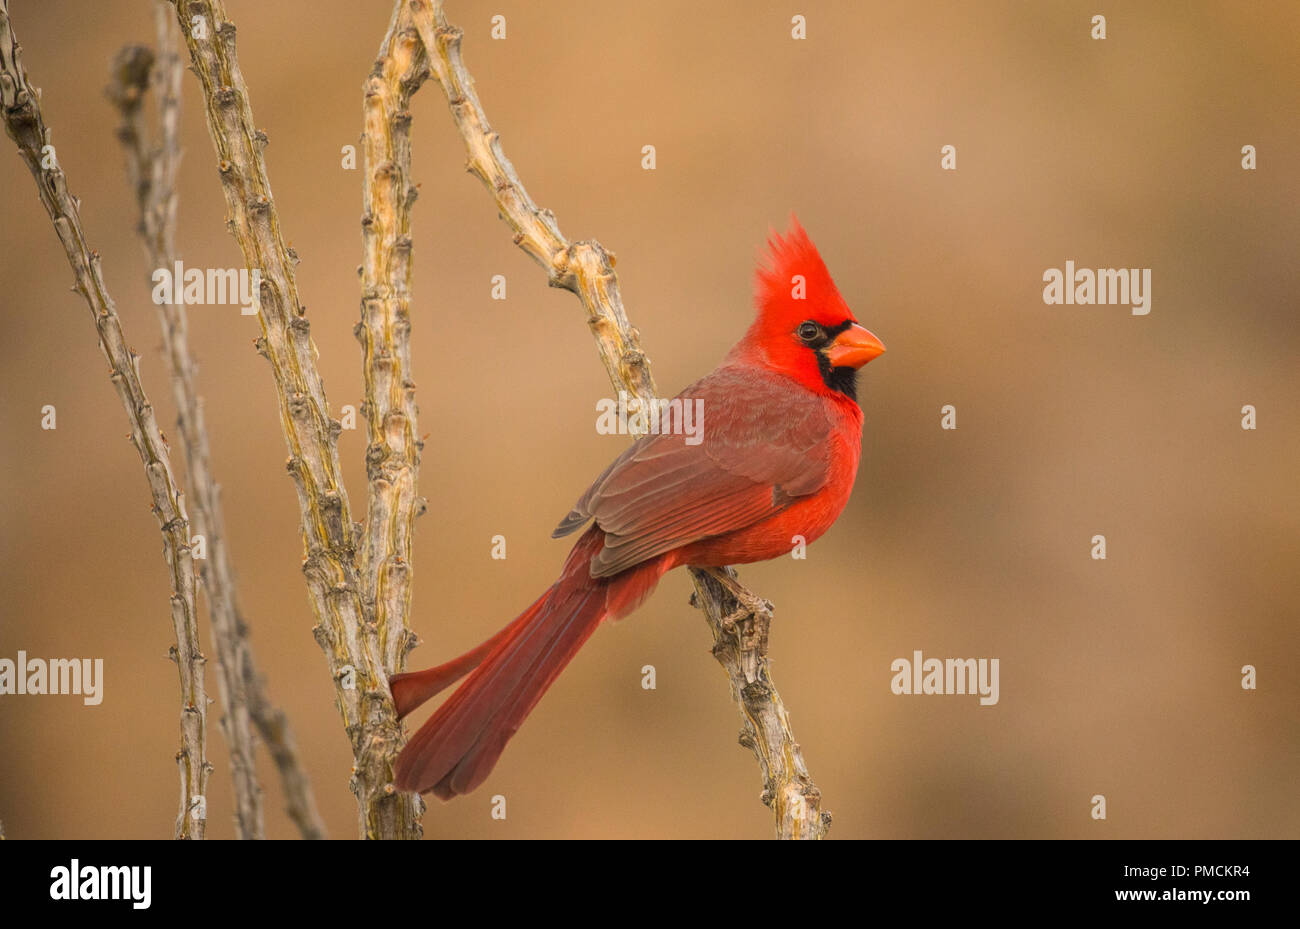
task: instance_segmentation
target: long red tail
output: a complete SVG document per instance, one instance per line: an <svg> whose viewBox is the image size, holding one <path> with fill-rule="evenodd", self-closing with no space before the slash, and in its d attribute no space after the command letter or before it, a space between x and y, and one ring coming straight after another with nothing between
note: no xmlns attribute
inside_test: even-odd
<svg viewBox="0 0 1300 929"><path fill-rule="evenodd" d="M479 666L490 653L517 630L534 618L545 605L553 589L551 588L517 618L493 636L475 648L451 661L422 671L397 674L390 678L390 686L399 720Z"/></svg>
<svg viewBox="0 0 1300 929"><path fill-rule="evenodd" d="M395 787L405 791L431 792L443 800L472 791L487 777L508 742L551 684L610 611L617 617L629 611L649 593L667 566L649 565L612 578L591 578L589 566L593 555L603 546L603 533L594 525L576 544L557 583L502 631L475 649L450 662L424 671L393 676L391 684L399 715L404 715L472 670L469 677L408 742L395 763Z"/></svg>

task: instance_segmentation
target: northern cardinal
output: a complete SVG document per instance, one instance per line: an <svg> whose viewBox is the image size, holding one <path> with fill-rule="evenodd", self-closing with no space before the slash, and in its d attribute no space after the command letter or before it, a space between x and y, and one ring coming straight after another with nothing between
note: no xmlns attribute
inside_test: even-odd
<svg viewBox="0 0 1300 929"><path fill-rule="evenodd" d="M680 393L681 400L703 400L703 428L693 445L680 430L639 438L599 476L551 535L558 539L595 520L572 548L558 580L515 620L483 644L454 660L428 670L394 675L390 687L401 717L471 671L467 680L410 739L395 763L395 787L448 799L474 790L489 775L507 743L552 683L602 621L620 619L641 604L668 570L683 565L715 567L766 560L790 553L799 540L814 541L830 527L848 501L858 467L863 416L855 398L858 369L886 350L873 333L858 325L804 229L793 218L788 233L770 237L768 262L756 272L757 319L715 370Z"/></svg>

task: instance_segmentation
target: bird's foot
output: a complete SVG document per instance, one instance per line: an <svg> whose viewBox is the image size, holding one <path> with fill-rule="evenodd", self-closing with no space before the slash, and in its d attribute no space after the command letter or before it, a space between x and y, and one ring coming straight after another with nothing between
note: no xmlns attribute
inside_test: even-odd
<svg viewBox="0 0 1300 929"><path fill-rule="evenodd" d="M738 608L722 618L722 627L730 631L739 622L748 617L770 621L774 607L771 602L748 591L727 568L711 568L706 571L725 588L737 602Z"/></svg>

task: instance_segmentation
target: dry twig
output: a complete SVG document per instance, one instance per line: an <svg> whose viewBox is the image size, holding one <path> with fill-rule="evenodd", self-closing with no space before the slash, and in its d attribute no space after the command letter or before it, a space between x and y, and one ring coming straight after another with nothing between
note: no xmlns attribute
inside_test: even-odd
<svg viewBox="0 0 1300 929"><path fill-rule="evenodd" d="M365 84L363 111L363 246L361 318L354 330L363 350L365 398L363 407L370 437L366 457L369 486L366 526L360 557L366 607L373 611L387 674L398 672L416 639L409 629L412 522L425 510L425 501L416 494L422 442L418 437L410 354L411 208L417 193L410 179L409 101L428 76L427 60L418 35L400 8L395 10L374 67Z"/></svg>
<svg viewBox="0 0 1300 929"><path fill-rule="evenodd" d="M397 0L409 9L428 54L430 68L447 96L453 118L468 148L467 168L491 191L500 214L514 232L514 242L547 271L550 285L573 291L582 302L600 355L615 390L625 390L645 403L656 396L650 365L624 309L612 255L594 240L569 242L560 231L553 213L538 208L528 195L487 120L461 56L461 29L448 24L440 0ZM753 605L764 602L732 581L740 599L712 574L692 568L697 602L702 604L715 641L713 653L728 675L733 696L745 720L740 742L754 751L765 781L761 799L774 811L777 838L823 838L831 817L820 809L821 797L808 772L792 732L785 707L771 680L766 656L770 609Z"/></svg>
<svg viewBox="0 0 1300 929"><path fill-rule="evenodd" d="M196 534L207 539L208 558L199 561L200 579L208 601L223 713L222 728L229 744L234 787L236 836L245 840L265 837L260 785L256 776L253 725L265 740L281 777L288 813L305 839L325 838L325 828L316 807L310 782L298 759L295 741L283 711L272 703L257 667L238 600L225 535L219 488L211 472L208 438L188 338L184 305L163 302L158 307L178 415L178 428L191 486ZM123 116L117 135L126 149L128 169L140 208L139 230L150 268L171 268L176 255L174 242L176 206L175 181L180 159L178 131L182 64L176 49L175 27L168 2L156 0L155 11L158 56L135 45L120 52L108 94ZM140 105L150 82L155 85L159 133L158 146L147 145Z"/></svg>
<svg viewBox="0 0 1300 929"><path fill-rule="evenodd" d="M115 307L104 283L98 253L88 248L81 226L78 200L69 193L39 107L39 91L30 84L21 64L20 49L11 27L7 0L0 0L0 102L6 129L34 177L41 200L51 218L74 274L74 291L82 295L92 313L101 349L110 365L110 376L131 422L131 439L144 463L155 513L162 531L171 584L171 611L177 642L170 651L178 666L181 688L181 748L177 756L180 775L180 804L174 837L203 839L206 825L206 784L212 766L206 760L207 699L195 608L194 575L188 522L182 498L170 467L166 443L157 424L154 409L139 380L138 355L128 347Z"/></svg>
<svg viewBox="0 0 1300 929"><path fill-rule="evenodd" d="M246 86L236 58L235 27L228 19L221 0L174 0L184 39L204 93L205 112L229 213L228 227L238 242L248 269L262 272L259 315L263 336L256 341L257 350L270 361L277 388L282 428L290 454L287 466L298 493L305 552L304 571L317 624L312 631L327 657L335 684L336 700L354 756L352 787L359 804L360 833L367 838L418 838L421 800L396 792L392 785L392 764L402 737L388 690L380 631L364 598L365 583L357 565L358 535L342 480L336 444L342 426L330 417L304 306L299 302L294 268L298 257L285 245L262 154L268 137L255 126Z"/></svg>

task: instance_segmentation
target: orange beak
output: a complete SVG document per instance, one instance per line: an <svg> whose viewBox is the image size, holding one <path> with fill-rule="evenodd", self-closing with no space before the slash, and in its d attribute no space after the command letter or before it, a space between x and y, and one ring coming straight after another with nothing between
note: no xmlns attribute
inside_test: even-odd
<svg viewBox="0 0 1300 929"><path fill-rule="evenodd" d="M886 350L882 342L872 333L860 325L853 324L846 330L840 333L826 350L825 354L833 367L842 367L859 368L878 356Z"/></svg>

